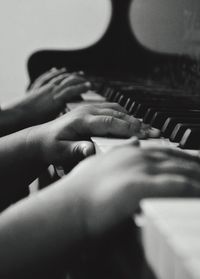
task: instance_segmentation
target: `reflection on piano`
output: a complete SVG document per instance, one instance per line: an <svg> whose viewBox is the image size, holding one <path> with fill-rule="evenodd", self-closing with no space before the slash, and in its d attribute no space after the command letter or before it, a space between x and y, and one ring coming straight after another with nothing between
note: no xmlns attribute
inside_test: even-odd
<svg viewBox="0 0 200 279"><path fill-rule="evenodd" d="M88 102L95 102L107 100L111 102L117 102L127 109L130 114L142 120L147 127L161 132L161 139L153 139L153 143L158 145L165 144L187 150L196 150L200 148L200 96L199 92L200 86L199 43L199 34L197 18L197 12L200 8L199 0L178 1L150 0L112 0L113 12L109 27L100 41L88 48L74 51L40 50L33 54L28 60L28 69L31 82L44 72L53 67L65 67L70 71L83 70L88 78L94 85L96 91L82 97ZM150 2L153 6L165 5L167 14L181 15L179 19L170 17L170 22L165 14L164 23L168 32L168 47L170 43L171 35L176 34L178 42L173 53L173 46L169 52L162 53L159 48L155 49L147 45L143 45L136 39L134 21L130 17L133 13L129 10L138 7L147 8ZM104 151L114 144L122 144L122 140L92 138L98 148ZM69 105L70 109L79 104L75 102ZM142 145L147 144L151 141L142 141ZM145 13L146 18L148 15L148 8ZM173 20L180 23L174 25ZM177 46L181 47L180 52ZM163 16L157 18L161 20ZM166 11L163 7L162 12ZM157 22L158 27L161 23ZM161 27L165 30L165 26Z"/></svg>

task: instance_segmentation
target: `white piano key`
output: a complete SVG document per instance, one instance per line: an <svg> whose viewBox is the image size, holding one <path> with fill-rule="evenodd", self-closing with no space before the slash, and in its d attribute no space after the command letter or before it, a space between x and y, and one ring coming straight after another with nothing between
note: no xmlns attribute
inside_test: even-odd
<svg viewBox="0 0 200 279"><path fill-rule="evenodd" d="M107 152L114 147L119 146L117 145L122 145L127 143L127 139L119 138L97 137L93 137L91 138L95 145L96 150L99 152L105 153ZM157 147L164 148L166 147L175 148L179 147L177 143L173 143L171 142L167 139L162 138L154 139L148 138L150 139L140 140L139 140L141 148L146 149L144 148ZM184 150L178 149L184 152L190 153L190 154L195 156L199 156L199 151L195 150Z"/></svg>
<svg viewBox="0 0 200 279"><path fill-rule="evenodd" d="M145 199L141 202L141 206L145 215L149 215L152 217L150 218L159 219L175 219L196 218L200 218L200 199L198 198L178 198L170 199L168 198L164 199L156 198L151 198L149 199Z"/></svg>
<svg viewBox="0 0 200 279"><path fill-rule="evenodd" d="M91 137L91 139L95 146L96 152L97 153L102 152L100 153L105 153L112 149L113 148L117 146L121 146L128 143L129 141L129 139L115 138L108 137L110 138L102 137Z"/></svg>
<svg viewBox="0 0 200 279"><path fill-rule="evenodd" d="M186 272L186 264L192 257L196 258L200 258L200 226L199 222L200 218L200 199L157 199L159 200L151 199L142 201L141 205L145 218L144 228L142 228L144 249L147 260L155 273L159 279L188 279L193 278L189 272ZM199 246L194 244L198 242Z"/></svg>
<svg viewBox="0 0 200 279"><path fill-rule="evenodd" d="M199 259L200 262L200 240L199 235L195 235L197 236L188 236L184 237L180 236L173 239L172 243L173 247L177 247L175 249L176 258L175 273L175 279L184 278L182 279L188 278L189 271L185 272L188 268L188 262L189 262L194 259Z"/></svg>
<svg viewBox="0 0 200 279"><path fill-rule="evenodd" d="M94 104L98 104L102 102L104 102L106 101L105 97L102 96L98 94L94 91L90 90L92 91L88 91L87 93L81 94L82 99L84 100L80 101L72 102L67 103L67 107L70 111L71 110L83 105Z"/></svg>
<svg viewBox="0 0 200 279"><path fill-rule="evenodd" d="M81 95L84 101L91 101L100 102L104 102L106 101L105 97L102 96L98 94L94 91L91 90L86 93L82 94Z"/></svg>
<svg viewBox="0 0 200 279"><path fill-rule="evenodd" d="M191 259L185 264L184 269L186 275L187 273L188 277L185 279L199 279L200 277L200 257L193 259Z"/></svg>
<svg viewBox="0 0 200 279"><path fill-rule="evenodd" d="M144 251L147 262L151 268L152 270L157 271L157 266L158 254L159 246L158 235L156 226L155 221L150 218L146 217L145 220L145 224L142 230L142 241L144 249Z"/></svg>

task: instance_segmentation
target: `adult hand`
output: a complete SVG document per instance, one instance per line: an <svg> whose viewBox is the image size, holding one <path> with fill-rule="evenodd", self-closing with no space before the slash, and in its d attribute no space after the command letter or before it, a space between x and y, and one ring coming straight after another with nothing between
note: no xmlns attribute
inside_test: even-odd
<svg viewBox="0 0 200 279"><path fill-rule="evenodd" d="M113 226L118 224L132 215L137 208L141 199L151 197L200 197L200 159L176 150L156 148L147 148L143 150L137 147L127 146L118 148L102 155L93 156L82 162L70 173L66 179L74 187L74 197L76 196L77 207L79 207L81 219L80 223L82 224L86 234L90 237L104 232ZM58 183L65 184L65 177Z"/></svg>
<svg viewBox="0 0 200 279"><path fill-rule="evenodd" d="M108 136L110 135L118 137L123 137L127 138L139 134L140 130L140 121L128 115L124 109L120 105L113 103L104 103L97 105L85 105L73 110L65 115L55 120L40 126L33 128L29 135L29 142L36 138L40 142L43 160L48 164L61 165L68 166L69 162L73 166L79 162L79 161L95 152L93 143L90 140L90 136Z"/></svg>

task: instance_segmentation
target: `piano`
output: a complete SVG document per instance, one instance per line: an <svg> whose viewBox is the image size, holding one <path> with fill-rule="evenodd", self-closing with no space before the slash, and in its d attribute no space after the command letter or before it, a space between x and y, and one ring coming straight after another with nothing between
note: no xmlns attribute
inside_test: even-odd
<svg viewBox="0 0 200 279"><path fill-rule="evenodd" d="M200 145L200 107L199 84L200 77L197 45L199 40L197 10L199 6L197 0L183 1L168 1L168 4L154 0L148 2L139 0L112 0L112 15L109 26L103 37L93 45L84 49L64 51L58 50L41 50L34 53L28 59L28 70L31 82L41 74L52 67L65 67L70 71L83 70L88 78L95 84L96 93L101 95L106 100L120 103L132 115L143 120L144 123L161 131L162 138L168 139L166 142L172 146L178 146L183 149L197 150ZM160 47L148 39L148 35L139 29L144 19L134 21L134 17L149 7L153 4L158 14L159 10L173 22L171 23L166 20L161 21L158 15L157 24L163 24L162 29L167 33L159 39L166 38L164 43L160 40ZM150 32L156 41L161 34ZM153 18L156 14L146 13L145 16ZM174 10L181 10L174 14ZM168 44L166 48L164 44Z"/></svg>
<svg viewBox="0 0 200 279"><path fill-rule="evenodd" d="M112 5L112 13L109 26L101 39L91 46L83 49L67 50L44 49L34 53L29 57L27 66L31 83L41 74L53 67L65 67L72 72L82 70L94 86L94 90L83 96L81 102L98 102L104 101L117 102L127 109L128 113L139 119L151 130L160 132L160 138L142 141L140 145L151 144L159 144L168 145L198 154L200 146L200 66L199 61L200 47L200 5L199 0L112 0L108 0ZM114 238L101 242L102 246L98 255L90 257L86 263L90 265L90 274L84 278L154 278L149 271L144 275L144 271L148 266L144 268L143 255L139 250L138 243L133 243L134 248L130 250L132 234L128 228L129 236L124 238L123 231L119 230L120 234ZM91 138L96 145L96 151L106 152L111 146L123 143L123 139L104 139L95 137ZM164 273L159 273L154 266L155 260L147 253L149 237L154 237L146 228L143 240L147 245L146 256L148 263L160 279L173 277L162 277ZM105 254L103 247L107 249L113 242L118 244L109 255ZM74 278L82 278L77 275L78 269L85 272L85 265L80 263L80 269L76 268ZM71 109L81 103L76 101L67 105ZM148 204L143 204L143 209L148 216ZM115 272L112 273L108 265L114 264ZM197 277L179 277L174 277L178 279L187 278L199 278ZM134 228L135 235L138 228ZM115 253L121 253L121 257ZM196 261L194 267L198 267ZM111 255L114 260L110 261ZM128 258L126 254L128 250Z"/></svg>

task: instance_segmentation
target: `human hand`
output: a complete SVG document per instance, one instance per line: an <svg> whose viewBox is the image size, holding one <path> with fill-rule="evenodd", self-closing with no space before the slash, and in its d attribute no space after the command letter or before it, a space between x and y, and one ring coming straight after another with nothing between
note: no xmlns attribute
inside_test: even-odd
<svg viewBox="0 0 200 279"><path fill-rule="evenodd" d="M156 148L147 148L143 150L136 147L126 146L115 149L108 153L90 157L81 163L66 177L66 181L74 188L74 196L76 204L80 211L81 220L80 222L83 226L84 234L90 237L103 233L132 215L137 208L141 199L152 197L200 197L200 162L199 158L194 157L177 150ZM65 185L65 177L59 183Z"/></svg>
<svg viewBox="0 0 200 279"><path fill-rule="evenodd" d="M24 99L13 106L13 109L21 111L23 114L28 126L40 124L51 120L58 116L60 112L64 110L66 103L70 101L81 94L87 92L91 88L91 84L85 80L85 78L80 73L68 74L65 69L58 70L54 69L41 76L34 82L29 91L34 94L30 94Z"/></svg>
<svg viewBox="0 0 200 279"><path fill-rule="evenodd" d="M71 75L74 74L81 76L85 75L84 74L84 72L82 71L72 73L68 72L66 68L56 69L58 68L53 68L39 76L32 84L31 83L29 87L27 90L28 93L37 93L37 90L41 88L43 86L50 82L55 78L59 76L61 77L61 79Z"/></svg>
<svg viewBox="0 0 200 279"><path fill-rule="evenodd" d="M140 121L128 115L124 109L120 105L113 103L104 103L97 105L85 105L73 110L65 115L55 120L40 126L33 128L29 139L32 141L35 137L40 143L42 152L41 153L46 164L62 165L68 167L68 165L73 166L83 159L95 153L94 146L90 140L90 136L108 136L110 135L118 137L123 137L127 138L138 134L140 130Z"/></svg>

